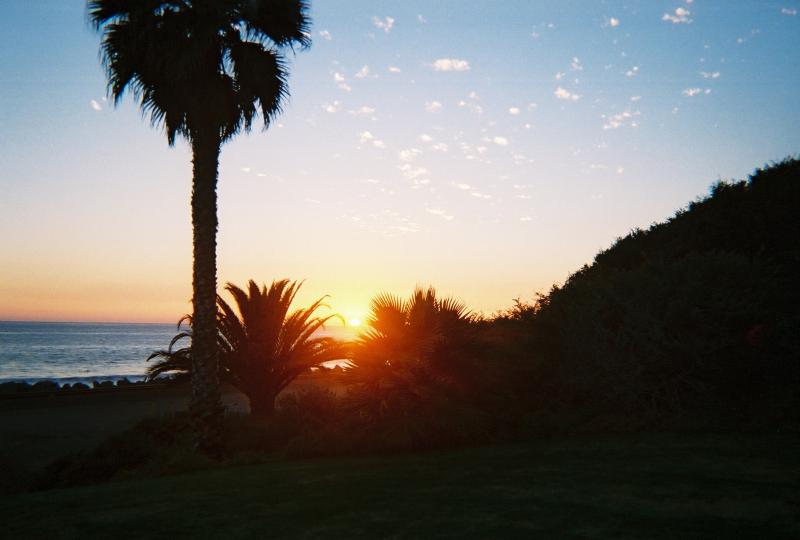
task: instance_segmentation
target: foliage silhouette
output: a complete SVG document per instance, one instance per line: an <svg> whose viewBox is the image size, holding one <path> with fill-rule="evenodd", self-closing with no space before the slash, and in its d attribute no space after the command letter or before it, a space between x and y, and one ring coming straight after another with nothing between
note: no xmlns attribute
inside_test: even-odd
<svg viewBox="0 0 800 540"><path fill-rule="evenodd" d="M356 414L367 428L378 429L388 445L396 447L418 447L423 438L433 439L448 429L453 436L447 438L470 437L480 430L481 414L473 408L470 397L475 391L475 360L477 352L477 317L468 311L464 304L452 298L437 298L435 290L417 288L407 301L386 293L376 296L372 301L368 324L353 346L350 364L345 374L348 391L344 405L346 409Z"/></svg>
<svg viewBox="0 0 800 540"><path fill-rule="evenodd" d="M648 422L728 422L766 425L800 418L800 366L797 362L800 341L796 330L800 325L800 290L796 283L800 251L800 161L789 159L756 172L748 181L714 184L709 197L692 203L666 222L633 232L596 256L592 266L585 266L526 310L500 318L518 326L529 342L530 381L542 408L593 408Z"/></svg>
<svg viewBox="0 0 800 540"><path fill-rule="evenodd" d="M314 314L324 305L322 297L306 308L288 312L301 284L284 279L273 282L268 289L265 285L260 288L253 280L249 281L246 291L228 282L225 289L232 295L238 313L221 297L217 296L217 340L220 357L220 368L226 379L248 396L252 414L269 416L274 411L275 399L297 376L327 361L344 359L347 355L346 345L330 337L314 337L315 332L324 327L325 322L340 315L320 317ZM148 368L148 377L152 379L164 373L191 373L194 343L177 349L178 344L193 337L191 328L178 333L172 340L167 350L154 352L148 359L161 358L159 362ZM187 315L179 323L179 330L183 320L192 325L192 317Z"/></svg>
<svg viewBox="0 0 800 540"><path fill-rule="evenodd" d="M167 0L89 0L89 18L102 34L101 54L108 78L108 90L116 105L129 89L153 125L163 125L170 145L181 135L191 143L193 156L192 213L194 254L193 263L193 387L191 404L198 447L212 451L220 444L221 407L218 380L215 316L216 281L217 181L220 146L241 131L248 131L260 112L267 127L281 110L281 102L287 95L287 70L281 51L296 44L309 47L307 3L302 0L189 0L178 2Z"/></svg>

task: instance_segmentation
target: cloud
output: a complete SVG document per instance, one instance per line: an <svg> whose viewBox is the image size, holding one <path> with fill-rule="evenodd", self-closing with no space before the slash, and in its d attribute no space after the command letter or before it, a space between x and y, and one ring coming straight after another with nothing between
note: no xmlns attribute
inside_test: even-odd
<svg viewBox="0 0 800 540"><path fill-rule="evenodd" d="M420 141L425 142L431 142L433 139L433 137L428 134L422 134L418 137Z"/></svg>
<svg viewBox="0 0 800 540"><path fill-rule="evenodd" d="M561 80L565 75L565 73L563 72L557 72L554 77L556 81L557 80Z"/></svg>
<svg viewBox="0 0 800 540"><path fill-rule="evenodd" d="M448 221L452 220L454 217L446 212L445 210L437 208L426 208L426 211L431 214L439 216Z"/></svg>
<svg viewBox="0 0 800 540"><path fill-rule="evenodd" d="M781 14L789 16L796 16L798 12L798 10L794 8L787 8L783 7L785 8L781 8Z"/></svg>
<svg viewBox="0 0 800 540"><path fill-rule="evenodd" d="M579 95L571 92L559 86L554 92L554 94L557 99L573 101L577 101L582 97Z"/></svg>
<svg viewBox="0 0 800 540"><path fill-rule="evenodd" d="M401 69L395 66L390 66L389 65L388 70L390 73L400 73L401 71Z"/></svg>
<svg viewBox="0 0 800 540"><path fill-rule="evenodd" d="M332 39L331 33L327 30L323 30L319 32L319 36L323 39L327 41L331 41Z"/></svg>
<svg viewBox="0 0 800 540"><path fill-rule="evenodd" d="M573 58L570 65L570 69L573 71L582 71L583 67L580 62L579 58L575 57L573 57Z"/></svg>
<svg viewBox="0 0 800 540"><path fill-rule="evenodd" d="M372 143L374 147L380 149L384 149L386 148L386 144L381 140L376 140L378 139L374 140L373 139Z"/></svg>
<svg viewBox="0 0 800 540"><path fill-rule="evenodd" d="M364 65L355 75L355 78L362 79L367 77L370 75L370 71L368 65Z"/></svg>
<svg viewBox="0 0 800 540"><path fill-rule="evenodd" d="M389 33L393 27L395 19L387 15L383 20L375 16L372 19L373 25L377 28L382 30L386 33Z"/></svg>
<svg viewBox="0 0 800 540"><path fill-rule="evenodd" d="M607 22L607 26L609 26L613 28L618 27L620 24L620 20L614 17L610 17Z"/></svg>
<svg viewBox="0 0 800 540"><path fill-rule="evenodd" d="M687 88L682 91L682 94L687 97L693 97L697 95L703 94L707 95L711 93L711 89L709 88L704 89L695 87L693 88Z"/></svg>
<svg viewBox="0 0 800 540"><path fill-rule="evenodd" d="M331 113L332 114L338 112L341 106L341 102L337 101L339 100L335 100L331 103L327 103L323 104L323 108L327 113Z"/></svg>
<svg viewBox="0 0 800 540"><path fill-rule="evenodd" d="M345 91L349 92L352 88L345 82L345 78L343 74L335 71L334 75L334 80L339 88Z"/></svg>
<svg viewBox="0 0 800 540"><path fill-rule="evenodd" d="M496 145L502 146L506 146L510 143L506 137L499 136L495 136L492 140Z"/></svg>
<svg viewBox="0 0 800 540"><path fill-rule="evenodd" d="M688 24L693 21L688 17L692 14L690 11L682 7L675 8L674 14L664 13L661 20L670 22L674 24Z"/></svg>
<svg viewBox="0 0 800 540"><path fill-rule="evenodd" d="M445 143L437 143L432 146L432 150L443 152L447 152L448 150L448 145Z"/></svg>
<svg viewBox="0 0 800 540"><path fill-rule="evenodd" d="M514 115L519 115L520 113L520 109L517 107L512 107L508 109L509 114Z"/></svg>
<svg viewBox="0 0 800 540"><path fill-rule="evenodd" d="M638 127L638 123L636 117L640 116L640 111L633 111L627 110L623 112L609 116L603 115L602 118L606 119L603 128L604 130L617 129L621 127L628 126L633 128Z"/></svg>
<svg viewBox="0 0 800 540"><path fill-rule="evenodd" d="M416 157L422 153L422 151L416 148L411 148L407 149L401 150L398 154L399 159L403 161L413 161Z"/></svg>
<svg viewBox="0 0 800 540"><path fill-rule="evenodd" d="M362 131L364 132L359 133L359 143L363 144L369 141L374 140L374 136L371 132L367 131Z"/></svg>
<svg viewBox="0 0 800 540"><path fill-rule="evenodd" d="M462 100L458 101L458 107L465 107L471 112L478 115L482 114L483 110L481 106L475 103L469 102Z"/></svg>
<svg viewBox="0 0 800 540"><path fill-rule="evenodd" d="M443 107L443 106L440 102L436 101L431 101L433 102L426 102L425 105L425 110L430 113L437 113L441 111Z"/></svg>
<svg viewBox="0 0 800 540"><path fill-rule="evenodd" d="M627 71L626 70L625 76L628 77L633 77L638 74L639 68L638 66L633 66L632 68Z"/></svg>
<svg viewBox="0 0 800 540"><path fill-rule="evenodd" d="M101 111L102 107L99 102L93 99L91 101L90 99L90 104L91 108L95 111Z"/></svg>
<svg viewBox="0 0 800 540"><path fill-rule="evenodd" d="M435 71L442 72L448 72L453 71L458 72L470 70L470 63L466 60L454 58L440 58L433 62L432 66Z"/></svg>
<svg viewBox="0 0 800 540"><path fill-rule="evenodd" d="M372 107L364 105L357 109L349 111L349 113L358 116L369 116L375 113L376 109Z"/></svg>
<svg viewBox="0 0 800 540"><path fill-rule="evenodd" d="M471 188L472 187L468 184L464 183L454 183L453 185L459 189L464 190L470 190Z"/></svg>
<svg viewBox="0 0 800 540"><path fill-rule="evenodd" d="M707 72L701 71L700 74L703 78L710 79L716 79L720 77L721 73L717 71L718 72Z"/></svg>
<svg viewBox="0 0 800 540"><path fill-rule="evenodd" d="M417 17L417 21L421 24L425 24L428 22L426 18L421 14L418 14Z"/></svg>
<svg viewBox="0 0 800 540"><path fill-rule="evenodd" d="M401 172L407 179L417 181L417 183L428 183L428 181L423 181L419 178L429 175L429 171L423 167L415 167L410 164L406 163L398 167Z"/></svg>
<svg viewBox="0 0 800 540"><path fill-rule="evenodd" d="M528 222L532 221L533 218L530 216L524 216L519 218L519 221L524 222Z"/></svg>

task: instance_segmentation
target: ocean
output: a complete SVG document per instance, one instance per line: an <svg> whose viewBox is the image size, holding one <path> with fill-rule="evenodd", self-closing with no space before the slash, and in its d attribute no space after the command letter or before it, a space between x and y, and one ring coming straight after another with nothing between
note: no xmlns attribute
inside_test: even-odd
<svg viewBox="0 0 800 540"><path fill-rule="evenodd" d="M143 379L148 363L146 359L153 351L166 348L176 332L176 324L96 323L41 322L0 322L0 382L15 381L25 381L31 383L41 380L52 380L62 384L78 382L111 381L127 378L132 381ZM344 338L340 328L330 328L323 333Z"/></svg>
<svg viewBox="0 0 800 540"><path fill-rule="evenodd" d="M175 324L82 323L42 322L0 322L0 383L11 380L33 382L40 380L52 380L63 383L117 380L125 377L131 380L142 380L147 366L146 358L155 350L167 347L176 330Z"/></svg>

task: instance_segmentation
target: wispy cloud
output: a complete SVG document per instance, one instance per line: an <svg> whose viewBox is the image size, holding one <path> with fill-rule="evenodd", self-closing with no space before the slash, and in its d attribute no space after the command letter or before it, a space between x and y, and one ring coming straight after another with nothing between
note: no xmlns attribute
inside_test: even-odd
<svg viewBox="0 0 800 540"><path fill-rule="evenodd" d="M370 116L374 114L376 110L374 107L364 105L354 110L350 110L349 113L358 116Z"/></svg>
<svg viewBox="0 0 800 540"><path fill-rule="evenodd" d="M697 95L704 94L706 95L711 93L711 89L707 88L703 89L703 88L694 87L692 88L687 88L682 91L682 94L687 97L693 97Z"/></svg>
<svg viewBox="0 0 800 540"><path fill-rule="evenodd" d="M510 143L509 142L507 138L502 136L494 136L492 140L496 145L501 146L506 146Z"/></svg>
<svg viewBox="0 0 800 540"><path fill-rule="evenodd" d="M784 7L782 8L781 9L781 14L788 16L796 16L798 12L798 10L794 8L788 8Z"/></svg>
<svg viewBox="0 0 800 540"><path fill-rule="evenodd" d="M323 39L327 41L331 41L332 37L331 33L327 30L322 30L317 34Z"/></svg>
<svg viewBox="0 0 800 540"><path fill-rule="evenodd" d="M399 67L393 66L389 66L387 70L391 73L401 73L401 69Z"/></svg>
<svg viewBox="0 0 800 540"><path fill-rule="evenodd" d="M445 210L437 208L426 208L426 211L431 214L439 216L448 221L453 220L454 216L447 213Z"/></svg>
<svg viewBox="0 0 800 540"><path fill-rule="evenodd" d="M100 111L103 109L102 108L101 104L97 101L91 98L90 103L91 108L95 111Z"/></svg>
<svg viewBox="0 0 800 540"><path fill-rule="evenodd" d="M327 103L323 104L323 110L328 113L332 114L337 112L341 109L341 104L342 103L337 100L335 100L331 103Z"/></svg>
<svg viewBox="0 0 800 540"><path fill-rule="evenodd" d="M713 72L709 72L701 71L700 74L703 78L708 79L716 79L720 77L721 73L718 71Z"/></svg>
<svg viewBox="0 0 800 540"><path fill-rule="evenodd" d="M577 101L582 97L579 95L559 86L554 92L555 97L560 100Z"/></svg>
<svg viewBox="0 0 800 540"><path fill-rule="evenodd" d="M628 110L609 116L603 115L604 122L603 129L606 130L617 129L621 127L627 126L635 128L639 126L636 118L641 115L639 111L633 111Z"/></svg>
<svg viewBox="0 0 800 540"><path fill-rule="evenodd" d="M519 115L520 113L520 109L517 107L510 107L508 110L509 114L514 115Z"/></svg>
<svg viewBox="0 0 800 540"><path fill-rule="evenodd" d="M442 103L441 103L437 101L432 101L430 102L426 102L425 105L425 110L430 113L437 113L441 111L443 107Z"/></svg>
<svg viewBox="0 0 800 540"><path fill-rule="evenodd" d="M470 71L470 63L466 60L454 58L440 58L433 62L432 66L435 71L442 72L455 72Z"/></svg>
<svg viewBox="0 0 800 540"><path fill-rule="evenodd" d="M604 26L610 27L614 28L619 26L621 21L617 18L613 17L609 17L606 22Z"/></svg>
<svg viewBox="0 0 800 540"><path fill-rule="evenodd" d="M401 161L412 161L423 152L416 148L410 148L408 149L404 149L399 152L398 156Z"/></svg>
<svg viewBox="0 0 800 540"><path fill-rule="evenodd" d="M334 80L339 88L345 91L349 92L352 88L346 82L345 78L343 74L339 72L334 72L333 77L334 75Z"/></svg>
<svg viewBox="0 0 800 540"><path fill-rule="evenodd" d="M679 7L675 9L674 14L664 13L661 20L670 22L674 24L688 24L692 22L692 19L690 18L691 12L683 7Z"/></svg>
<svg viewBox="0 0 800 540"><path fill-rule="evenodd" d="M425 24L428 22L426 18L421 14L418 14L417 17L417 21L421 24Z"/></svg>
<svg viewBox="0 0 800 540"><path fill-rule="evenodd" d="M404 163L398 167L404 177L412 181L415 186L419 186L429 184L430 180L428 177L430 173L425 167L416 167L408 163Z"/></svg>
<svg viewBox="0 0 800 540"><path fill-rule="evenodd" d="M361 79L366 78L370 76L370 70L368 65L364 65L355 75L355 78Z"/></svg>
<svg viewBox="0 0 800 540"><path fill-rule="evenodd" d="M395 19L389 16L384 17L386 18L381 19L376 16L372 18L373 25L377 28L382 30L386 33L389 33L392 29L394 25Z"/></svg>
<svg viewBox="0 0 800 540"><path fill-rule="evenodd" d="M637 75L639 71L639 67L638 66L634 66L625 72L625 76L631 78L629 77L633 77Z"/></svg>
<svg viewBox="0 0 800 540"><path fill-rule="evenodd" d="M420 141L425 142L429 142L433 141L433 137L431 135L427 134L422 134L418 137Z"/></svg>
<svg viewBox="0 0 800 540"><path fill-rule="evenodd" d="M368 131L364 131L359 133L359 143L364 144L375 139L374 135L370 132Z"/></svg>

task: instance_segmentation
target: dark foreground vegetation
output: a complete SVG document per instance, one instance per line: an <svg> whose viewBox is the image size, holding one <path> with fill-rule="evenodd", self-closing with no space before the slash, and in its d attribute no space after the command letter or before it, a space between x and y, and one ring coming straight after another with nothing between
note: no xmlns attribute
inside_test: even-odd
<svg viewBox="0 0 800 540"><path fill-rule="evenodd" d="M40 488L68 486L142 474L164 474L219 463L253 462L280 456L304 457L406 452L568 435L643 432L799 433L800 429L799 288L794 286L800 257L797 209L800 205L800 161L788 160L755 173L748 181L715 184L709 197L694 203L668 221L624 237L565 282L531 303L518 302L513 308L490 319L477 318L456 300L438 298L432 289L418 290L406 300L383 294L374 299L367 329L357 341L344 349L352 366L334 377L344 393L315 389L286 395L273 410L273 392L335 347L330 341L310 338L320 319L312 317L318 303L305 310L287 311L293 294L282 294L288 282L276 282L270 290L251 284L249 294L235 288L239 315L221 300L218 321L224 373L232 380L254 381L268 390L270 406L252 406L256 387L246 389L254 415L228 414L219 446L211 456L195 454L188 420L183 414L152 419L114 437L92 451L67 457L49 466L34 484ZM191 346L163 352L154 372L190 372Z"/></svg>
<svg viewBox="0 0 800 540"><path fill-rule="evenodd" d="M227 413L216 451L198 453L189 414L169 412L140 422L93 447L58 459L34 476L8 483L23 492L0 503L4 532L16 536L200 536L224 529L229 537L249 537L269 529L272 536L523 537L538 533L562 537L715 537L790 538L798 536L800 428L800 287L795 286L799 257L800 161L789 160L757 172L747 181L714 185L710 196L645 231L635 230L545 295L488 318L476 317L463 304L420 288L407 300L383 294L374 299L367 330L349 346L312 338L317 306L289 313L289 298L254 285L235 300L239 313L223 306L217 320L224 377L233 383L251 381L270 389L268 404L252 405L257 388L241 385L251 402L251 410ZM350 369L317 371L321 385L278 395L276 391L338 346L351 361ZM191 375L191 345L162 351L153 372ZM279 311L267 298L282 299Z"/></svg>
<svg viewBox="0 0 800 540"><path fill-rule="evenodd" d="M0 500L0 520L4 537L13 538L220 538L255 538L268 534L270 538L657 538L672 539L725 538L784 539L800 537L798 444L777 435L758 436L704 435L630 435L574 437L512 445L398 456L279 461L172 476L26 494Z"/></svg>

